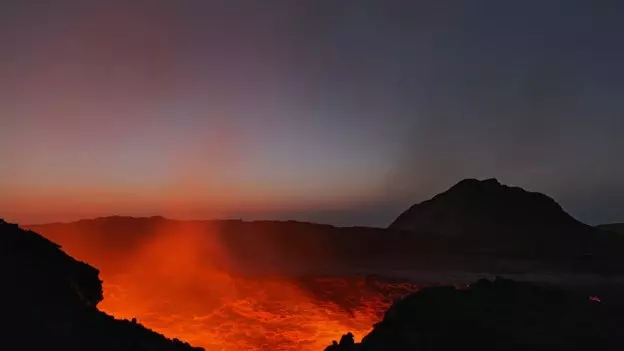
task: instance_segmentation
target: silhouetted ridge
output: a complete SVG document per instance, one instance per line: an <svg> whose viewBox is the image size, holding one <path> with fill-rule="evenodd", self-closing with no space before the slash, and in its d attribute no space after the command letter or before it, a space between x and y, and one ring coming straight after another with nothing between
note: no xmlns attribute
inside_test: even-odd
<svg viewBox="0 0 624 351"><path fill-rule="evenodd" d="M589 227L575 219L563 210L561 206L553 199L543 194L535 192L530 192L518 187L505 186L493 178L481 181L474 179L466 179L459 182L446 191L428 200L413 206L403 213L390 225L390 229L425 232L454 237L470 234L488 235L503 235L507 233L522 231L524 235L538 234L545 231L566 232L589 231Z"/></svg>
<svg viewBox="0 0 624 351"><path fill-rule="evenodd" d="M0 348L5 349L34 350L62 350L71 351L94 350L200 350L178 340L170 340L134 322L117 320L97 310L96 306L103 298L101 283L98 270L85 263L75 260L60 249L58 245L31 231L22 230L19 226L7 223L0 219L0 273L2 277L2 287L0 291L0 299L3 303L2 316L4 321L2 331L4 336L0 342Z"/></svg>
<svg viewBox="0 0 624 351"><path fill-rule="evenodd" d="M327 347L325 351L397 351L420 350L531 350L619 350L624 346L619 327L622 318L621 312L603 302L598 302L581 295L563 290L497 278L493 281L481 280L466 289L458 289L453 286L425 288L396 302L389 308L381 322L376 324L371 332L358 345L350 333L344 335L339 342Z"/></svg>
<svg viewBox="0 0 624 351"><path fill-rule="evenodd" d="M246 221L238 219L181 221L157 217L141 218L114 216L61 224L36 225L28 227L61 244L76 258L87 260L109 273L122 274L127 264L131 264L133 254L156 238L175 232L201 233L207 242L218 242L229 256L219 262L230 271L239 274L292 274L298 272L324 274L337 271L352 272L417 269L504 273L568 272L607 273L624 272L624 265L620 258L624 245L624 237L583 224L566 213L558 203L546 195L504 185L494 178L484 180L464 179L446 191L405 211L389 228L344 227L292 221ZM212 255L206 251L202 255Z"/></svg>

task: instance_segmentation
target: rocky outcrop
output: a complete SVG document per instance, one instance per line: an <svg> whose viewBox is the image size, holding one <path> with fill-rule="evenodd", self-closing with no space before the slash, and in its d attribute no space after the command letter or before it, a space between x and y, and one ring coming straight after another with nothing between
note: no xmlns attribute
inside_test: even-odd
<svg viewBox="0 0 624 351"><path fill-rule="evenodd" d="M0 289L0 299L3 303L2 314L4 321L2 330L3 336L1 341L3 349L38 350L156 350L200 350L178 340L170 340L161 335L147 329L134 321L126 321L118 320L97 310L97 305L102 299L102 285L98 275L98 270L85 263L77 261L62 251L59 246L37 234L0 220L0 273L2 277L2 285Z"/></svg>
<svg viewBox="0 0 624 351"><path fill-rule="evenodd" d="M457 350L461 349L492 350L620 350L624 344L619 328L622 318L621 312L595 297L590 298L555 288L542 287L503 279L497 279L492 281L482 280L464 289L449 287L427 288L401 299L391 306L380 323L376 324L371 332L363 338L361 343L354 343L353 335L345 334L340 341L327 347L326 351L350 351Z"/></svg>

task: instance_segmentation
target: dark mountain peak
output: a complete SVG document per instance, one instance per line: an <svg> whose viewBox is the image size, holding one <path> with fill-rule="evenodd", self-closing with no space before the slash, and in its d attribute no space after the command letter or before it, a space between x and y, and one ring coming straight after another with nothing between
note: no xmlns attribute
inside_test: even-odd
<svg viewBox="0 0 624 351"><path fill-rule="evenodd" d="M480 180L473 178L467 178L460 181L450 188L453 189L470 189L488 187L497 187L503 185L495 178L489 178L484 180Z"/></svg>
<svg viewBox="0 0 624 351"><path fill-rule="evenodd" d="M542 233L546 230L558 232L563 231L586 230L587 226L570 216L556 201L544 194L527 191L519 187L508 186L500 183L496 178L484 179L465 179L459 182L446 191L435 196L431 199L415 205L400 215L390 227L391 229L426 232L451 236L461 236L472 233L501 235L507 232Z"/></svg>
<svg viewBox="0 0 624 351"><path fill-rule="evenodd" d="M540 193L528 191L522 188L503 184L495 178L490 178L482 180L472 178L468 178L460 181L451 187L446 191L437 195L438 196L444 196L448 197L453 196L474 196L482 199L487 196L490 197L515 197L516 200L522 197L528 201L530 196L532 201L536 201L549 202L551 206L554 204L560 207L552 198Z"/></svg>

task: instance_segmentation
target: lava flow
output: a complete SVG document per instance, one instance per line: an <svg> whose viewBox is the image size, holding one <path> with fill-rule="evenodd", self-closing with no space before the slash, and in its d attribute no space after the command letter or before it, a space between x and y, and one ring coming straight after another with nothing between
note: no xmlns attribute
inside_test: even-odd
<svg viewBox="0 0 624 351"><path fill-rule="evenodd" d="M170 337L175 337L210 350L320 350L349 330L359 337L367 333L378 320L391 302L390 296L403 294L414 287L371 282L367 284L364 278L307 278L300 282L289 282L282 278L244 279L223 277L219 282L216 277L207 277L202 281L207 286L199 286L191 291L174 293L169 290L149 293L123 283L105 285L105 298L100 307L105 311L119 318L137 318L139 322ZM323 294L315 295L306 291L309 286L323 290ZM221 290L222 295L215 294L215 290Z"/></svg>
<svg viewBox="0 0 624 351"><path fill-rule="evenodd" d="M186 225L183 234L180 227L173 228L165 226L159 228L138 244L130 242L128 236L112 243L109 237L124 234L106 233L103 237L97 234L69 233L64 227L64 235L55 235L53 230L37 229L43 234L60 243L68 253L101 269L101 278L104 283L104 300L99 304L100 309L116 317L127 319L136 318L138 322L171 338L177 338L211 350L321 350L348 331L360 338L371 329L394 299L416 290L416 286L406 283L385 281L364 277L338 277L311 275L248 275L234 274L226 269L229 257L227 251L213 239L206 240L205 230ZM119 240L125 240L123 245L119 245Z"/></svg>

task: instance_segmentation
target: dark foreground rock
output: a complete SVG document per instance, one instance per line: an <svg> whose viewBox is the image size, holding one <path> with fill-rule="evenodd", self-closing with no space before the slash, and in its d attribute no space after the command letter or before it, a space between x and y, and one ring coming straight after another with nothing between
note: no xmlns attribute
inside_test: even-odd
<svg viewBox="0 0 624 351"><path fill-rule="evenodd" d="M624 234L624 223L612 223L610 224L602 224L597 226L598 228L609 231L610 232L618 234Z"/></svg>
<svg viewBox="0 0 624 351"><path fill-rule="evenodd" d="M328 346L326 351L461 350L602 350L622 350L624 346L621 329L622 323L622 314L607 303L554 288L548 288L502 279L492 281L482 280L465 289L450 287L427 288L401 299L392 305L381 322L375 325L373 330L363 338L361 343L356 343L350 333L343 336L340 341Z"/></svg>
<svg viewBox="0 0 624 351"><path fill-rule="evenodd" d="M82 262L77 261L62 251L59 246L35 233L23 230L17 226L0 220L0 271L2 282L0 289L0 300L2 304L2 328L0 328L0 349L11 350L63 350L67 351L90 350L161 350L166 351L201 350L178 340L172 340L145 328L134 321L117 320L98 310L96 306L102 299L102 286L98 276L98 270Z"/></svg>

